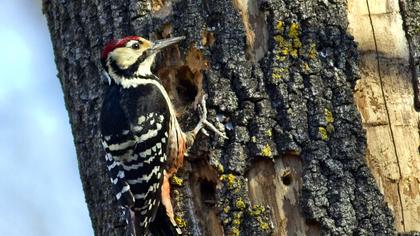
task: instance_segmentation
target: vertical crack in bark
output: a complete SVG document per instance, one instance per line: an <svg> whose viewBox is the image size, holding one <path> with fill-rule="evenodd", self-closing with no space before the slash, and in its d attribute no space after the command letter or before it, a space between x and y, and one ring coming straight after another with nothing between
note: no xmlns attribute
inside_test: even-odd
<svg viewBox="0 0 420 236"><path fill-rule="evenodd" d="M399 201L401 209L401 213L403 230L405 231L404 208L402 200L401 186L402 172L401 168L400 161L395 140L395 137L392 125L393 125L390 116L388 105L385 94L384 87L384 83L381 70L380 59L374 26L372 18L369 4L369 0L366 0L367 7L371 26L375 49L377 64L378 75L380 83L381 94L384 104L386 114L392 141L394 153L397 161L399 175L399 179L397 184L398 188L398 193Z"/></svg>

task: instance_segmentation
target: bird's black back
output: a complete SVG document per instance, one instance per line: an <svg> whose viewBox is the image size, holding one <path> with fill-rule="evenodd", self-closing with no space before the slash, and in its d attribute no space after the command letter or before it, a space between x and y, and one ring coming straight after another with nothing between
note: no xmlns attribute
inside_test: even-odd
<svg viewBox="0 0 420 236"><path fill-rule="evenodd" d="M123 206L129 207L136 212L136 222L142 225L140 235L147 231L148 226L155 218L161 199L161 188L163 177L163 172L166 167L166 161L170 113L166 100L157 86L153 84L143 84L136 87L126 88L112 83L107 90L102 107L100 121L100 127L107 155L107 167L117 195ZM135 204L130 205L134 196ZM129 186L130 191L124 191Z"/></svg>

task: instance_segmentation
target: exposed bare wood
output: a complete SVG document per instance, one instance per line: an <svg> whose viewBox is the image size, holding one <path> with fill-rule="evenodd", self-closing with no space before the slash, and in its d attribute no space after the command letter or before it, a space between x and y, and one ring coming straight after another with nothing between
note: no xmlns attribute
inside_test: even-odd
<svg viewBox="0 0 420 236"><path fill-rule="evenodd" d="M412 73L409 62L409 48L403 27L403 23L399 9L399 3L395 0L380 1L368 0L369 6L366 1L349 1L349 8L350 32L358 43L362 57L360 66L361 70L361 77L356 86L355 100L362 117L363 124L367 130L367 157L369 165L381 190L394 213L396 227L399 232L420 231L420 161L418 148L420 144L419 129L420 113L415 110L414 103L414 93L412 83Z"/></svg>

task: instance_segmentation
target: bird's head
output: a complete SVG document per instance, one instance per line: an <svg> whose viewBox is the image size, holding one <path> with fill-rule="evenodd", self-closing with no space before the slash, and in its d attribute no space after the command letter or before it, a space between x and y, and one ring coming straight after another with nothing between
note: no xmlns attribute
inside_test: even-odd
<svg viewBox="0 0 420 236"><path fill-rule="evenodd" d="M120 84L122 79L129 79L141 76L146 76L151 74L151 69L157 52L166 47L174 44L184 39L186 37L176 37L167 39L159 40L153 42L138 36L129 36L118 40L113 40L107 44L102 51L101 60L103 66L108 74L115 83Z"/></svg>

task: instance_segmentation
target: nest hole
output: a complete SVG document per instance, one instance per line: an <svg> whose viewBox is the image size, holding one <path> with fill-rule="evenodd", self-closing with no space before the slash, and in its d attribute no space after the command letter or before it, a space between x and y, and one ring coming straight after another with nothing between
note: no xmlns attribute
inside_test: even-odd
<svg viewBox="0 0 420 236"><path fill-rule="evenodd" d="M163 85L170 96L175 106L175 109L182 114L185 108L193 104L196 98L199 94L199 88L197 83L195 79L195 75L188 66L184 65L183 66L179 66L163 67L158 69L157 72L158 77L161 79Z"/></svg>
<svg viewBox="0 0 420 236"><path fill-rule="evenodd" d="M178 96L182 105L187 105L193 103L198 93L198 89L197 86L194 81L194 75L188 66L183 66L177 71L176 75L176 79L177 81L175 89Z"/></svg>
<svg viewBox="0 0 420 236"><path fill-rule="evenodd" d="M203 203L210 205L212 205L212 206L216 204L216 188L215 184L209 181L203 180L201 180L200 183L200 191Z"/></svg>
<svg viewBox="0 0 420 236"><path fill-rule="evenodd" d="M281 176L282 183L287 186L291 185L293 180L292 176L290 172L286 173Z"/></svg>

